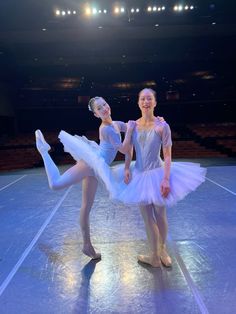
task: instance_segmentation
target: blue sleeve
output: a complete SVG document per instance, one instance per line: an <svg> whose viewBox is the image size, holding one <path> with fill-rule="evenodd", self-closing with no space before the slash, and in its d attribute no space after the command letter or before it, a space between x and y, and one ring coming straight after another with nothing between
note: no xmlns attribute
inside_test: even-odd
<svg viewBox="0 0 236 314"><path fill-rule="evenodd" d="M167 147L172 146L171 131L169 125L166 123L164 123L164 125L162 133L162 143L163 147Z"/></svg>
<svg viewBox="0 0 236 314"><path fill-rule="evenodd" d="M127 127L126 123L125 123L121 121L117 121L117 122L119 126L120 132L124 132L125 133L127 129Z"/></svg>
<svg viewBox="0 0 236 314"><path fill-rule="evenodd" d="M121 137L119 133L115 131L116 130L112 127L104 127L102 130L102 134L105 140L111 144L114 148L118 150L121 144Z"/></svg>

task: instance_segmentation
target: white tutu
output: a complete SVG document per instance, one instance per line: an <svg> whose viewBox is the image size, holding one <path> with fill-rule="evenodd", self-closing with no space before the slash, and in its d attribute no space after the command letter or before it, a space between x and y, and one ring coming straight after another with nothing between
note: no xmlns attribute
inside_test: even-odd
<svg viewBox="0 0 236 314"><path fill-rule="evenodd" d="M77 135L73 136L68 133L62 130L59 135L60 140L64 146L64 151L70 153L73 158L77 161L81 160L81 159L87 163L89 167L93 169L94 175L104 183L106 188L110 192L110 197L114 197L117 193L118 189L117 184L112 176L111 169L107 163L105 162L104 158L100 156L100 146L96 142L88 140L85 136L79 136Z"/></svg>
<svg viewBox="0 0 236 314"><path fill-rule="evenodd" d="M112 168L112 172L117 182L120 182L117 192L113 199L129 205L135 204L138 205L143 205L154 204L158 206L172 206L182 199L188 194L196 189L199 185L205 181L206 169L201 167L198 163L180 162L172 162L170 176L170 192L167 198L163 198L161 195L160 188L161 183L164 173L164 165L158 168L155 168L151 170L139 171L134 167L134 163L131 164L132 178L129 184L122 183L124 176L124 164Z"/></svg>
<svg viewBox="0 0 236 314"><path fill-rule="evenodd" d="M110 167L100 155L100 147L96 142L88 140L86 137L76 136L78 135L73 136L62 130L59 135L60 141L63 143L65 151L71 154L76 161L83 160L87 163L89 167L93 169L94 175L104 183L111 199L115 201L119 201L128 205L141 205L154 204L160 206L172 206L177 202L183 199L188 194L196 189L199 185L205 181L206 169L201 167L198 163L178 162L171 162L170 181L170 192L167 198L162 198L160 190L161 182L164 175L164 164L160 167L150 170L140 171L135 168L135 162L131 163L132 178L129 184L124 184L124 163L113 167Z"/></svg>

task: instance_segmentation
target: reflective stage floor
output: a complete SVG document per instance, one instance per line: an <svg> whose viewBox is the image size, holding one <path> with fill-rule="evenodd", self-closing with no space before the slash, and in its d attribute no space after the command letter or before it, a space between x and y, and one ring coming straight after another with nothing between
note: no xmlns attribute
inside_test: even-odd
<svg viewBox="0 0 236 314"><path fill-rule="evenodd" d="M156 269L137 263L137 254L148 252L143 222L138 207L127 207L111 203L103 187L99 186L98 191L91 214L91 229L93 244L103 254L100 261L92 261L81 252L82 243L78 219L81 200L81 183L66 190L57 192L49 190L44 169L36 169L5 173L0 176L0 225L1 229L0 246L0 313L6 314L25 313L124 313L193 314L197 313L228 314L236 313L236 161L218 161L209 160L201 161L208 167L207 180L198 189L174 207L168 209L169 229L168 248L173 260L173 268Z"/></svg>

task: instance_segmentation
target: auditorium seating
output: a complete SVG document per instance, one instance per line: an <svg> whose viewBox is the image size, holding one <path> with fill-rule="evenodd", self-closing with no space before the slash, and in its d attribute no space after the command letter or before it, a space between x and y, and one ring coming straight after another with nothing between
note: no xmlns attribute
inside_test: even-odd
<svg viewBox="0 0 236 314"><path fill-rule="evenodd" d="M225 157L230 156L236 157L236 123L218 123L216 124L195 124L180 127L176 126L172 128L172 137L173 141L172 154L173 158L204 158ZM30 133L23 133L13 137L2 136L0 139L0 170L3 171L18 169L24 169L37 167L43 165L41 157L35 147L35 141L34 132ZM76 163L71 156L63 151L63 147L58 138L58 132L44 131L44 135L52 148L51 154L57 165ZM91 140L98 141L98 130L89 130L84 134ZM118 153L116 160L123 160L122 154Z"/></svg>

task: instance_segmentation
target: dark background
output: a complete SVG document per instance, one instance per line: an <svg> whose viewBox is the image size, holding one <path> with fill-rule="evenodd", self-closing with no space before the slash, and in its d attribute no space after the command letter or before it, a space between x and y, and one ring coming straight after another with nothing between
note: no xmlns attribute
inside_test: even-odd
<svg viewBox="0 0 236 314"><path fill-rule="evenodd" d="M25 0L17 1L0 1L0 131L4 134L31 132L37 128L52 130L63 129L80 132L95 129L99 122L87 109L87 104L90 97L98 95L104 97L112 107L113 119L122 120L134 119L138 117L137 94L143 87L151 87L157 91L158 101L157 114L163 116L172 126L196 122L235 122L236 90L235 74L236 64L236 42L235 1L185 1L184 3L195 7L193 11L173 12L173 6L180 2L169 1L153 2L141 1L124 1L125 13L119 16L112 15L114 1L97 1L95 7L108 10L107 14L99 14L89 17L84 16L84 1L30 1ZM165 5L165 11L148 14L146 10L149 5ZM77 14L57 17L54 12L57 9L76 10ZM130 14L131 7L140 9L140 13Z"/></svg>

